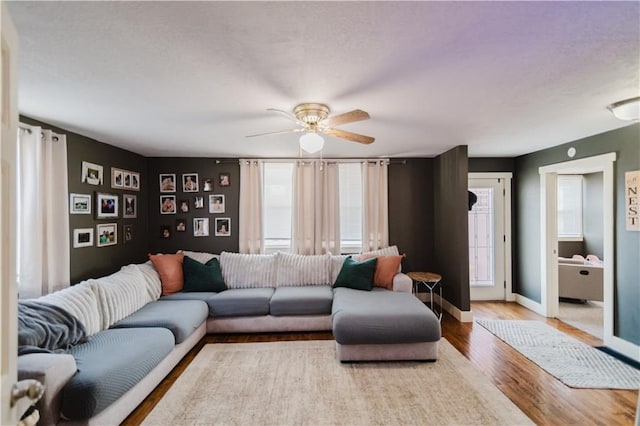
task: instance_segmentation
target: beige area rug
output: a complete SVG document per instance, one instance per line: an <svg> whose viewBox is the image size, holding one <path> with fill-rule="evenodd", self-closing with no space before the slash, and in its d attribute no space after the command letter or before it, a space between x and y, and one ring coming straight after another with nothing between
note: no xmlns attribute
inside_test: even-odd
<svg viewBox="0 0 640 426"><path fill-rule="evenodd" d="M560 320L592 335L603 340L603 326L604 322L603 317L603 303L595 301L587 301L585 304L579 303L559 302L559 313L557 317Z"/></svg>
<svg viewBox="0 0 640 426"><path fill-rule="evenodd" d="M434 362L341 363L336 359L334 341L308 341L206 345L144 421L143 425L208 425L221 424L244 425L461 425L528 425L534 423L446 340L441 339L440 360Z"/></svg>

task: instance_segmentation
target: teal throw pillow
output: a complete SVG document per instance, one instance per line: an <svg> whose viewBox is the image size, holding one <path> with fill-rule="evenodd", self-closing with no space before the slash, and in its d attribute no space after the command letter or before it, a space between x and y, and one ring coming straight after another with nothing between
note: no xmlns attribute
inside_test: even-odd
<svg viewBox="0 0 640 426"><path fill-rule="evenodd" d="M182 292L220 292L226 290L226 285L222 276L220 265L218 259L214 258L203 264L187 256L184 256L183 264L184 284Z"/></svg>
<svg viewBox="0 0 640 426"><path fill-rule="evenodd" d="M373 287L373 281L376 268L377 258L372 258L359 262L352 258L352 256L348 256L345 260L334 284L333 287L345 287L360 290L370 291Z"/></svg>

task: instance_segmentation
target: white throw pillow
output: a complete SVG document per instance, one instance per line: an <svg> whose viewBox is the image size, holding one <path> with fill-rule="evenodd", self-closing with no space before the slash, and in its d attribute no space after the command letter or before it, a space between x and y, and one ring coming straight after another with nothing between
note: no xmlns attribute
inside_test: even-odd
<svg viewBox="0 0 640 426"><path fill-rule="evenodd" d="M104 329L108 328L115 323L120 320L135 312L152 300L147 292L147 288L143 274L135 265L127 265L117 272L111 275L97 279L92 280L92 286L97 295L102 319L102 324Z"/></svg>
<svg viewBox="0 0 640 426"><path fill-rule="evenodd" d="M220 256L215 254L204 252L197 252L185 250L181 250L177 252L180 253L181 251L184 255L189 257L203 264L205 264L210 260L217 257L218 261Z"/></svg>
<svg viewBox="0 0 640 426"><path fill-rule="evenodd" d="M277 254L242 254L238 253L222 252L220 256L220 264L223 277L228 288L252 288L275 287L277 278Z"/></svg>
<svg viewBox="0 0 640 426"><path fill-rule="evenodd" d="M317 285L328 285L330 280L331 258L331 254L319 255L302 255L280 252L277 254L277 286L294 286Z"/></svg>
<svg viewBox="0 0 640 426"><path fill-rule="evenodd" d="M136 266L140 271L144 279L145 287L149 298L149 302L153 301L158 300L161 295L162 291L162 286L160 277L157 271L153 264L150 260L142 264L132 265L130 266Z"/></svg>
<svg viewBox="0 0 640 426"><path fill-rule="evenodd" d="M37 301L62 308L78 319L83 325L88 336L90 336L102 330L102 322L98 305L98 301L89 281L85 281L68 288L40 297Z"/></svg>
<svg viewBox="0 0 640 426"><path fill-rule="evenodd" d="M332 285L335 283L340 272L345 259L349 256L345 255L331 255L330 263L331 279L330 284Z"/></svg>
<svg viewBox="0 0 640 426"><path fill-rule="evenodd" d="M361 253L361 255L387 256L396 256L400 255L399 251L396 245L392 245L394 246L391 246L375 250ZM401 262L398 268L397 273L400 273L402 271L401 266Z"/></svg>

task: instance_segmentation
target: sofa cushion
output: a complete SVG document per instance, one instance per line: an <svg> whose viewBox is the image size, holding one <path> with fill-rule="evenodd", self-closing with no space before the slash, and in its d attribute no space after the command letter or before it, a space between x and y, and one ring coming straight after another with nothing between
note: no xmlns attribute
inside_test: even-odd
<svg viewBox="0 0 640 426"><path fill-rule="evenodd" d="M375 257L377 260L373 283L373 286L385 288L391 290L393 289L393 278L399 271L401 262L404 256L381 255L363 254L359 257L361 261Z"/></svg>
<svg viewBox="0 0 640 426"><path fill-rule="evenodd" d="M87 419L96 415L106 408L139 382L169 354L174 346L174 337L170 331L162 328L147 328L143 329L121 329L101 331L90 338L88 342L73 347L69 352L76 359L77 371L63 389L61 412L65 418L73 420Z"/></svg>
<svg viewBox="0 0 640 426"><path fill-rule="evenodd" d="M333 297L333 291L331 286L307 286L305 287L280 287L276 288L270 302L270 313L275 316L298 315L327 315L331 313L331 309Z"/></svg>
<svg viewBox="0 0 640 426"><path fill-rule="evenodd" d="M184 284L183 271L182 266L184 255L183 253L179 253L175 254L159 254L155 255L149 254L149 258L157 270L161 280L162 286L162 295L170 294L181 291Z"/></svg>
<svg viewBox="0 0 640 426"><path fill-rule="evenodd" d="M231 289L216 294L207 301L209 308L209 312L211 316L250 316L265 315L269 314L269 302L274 292L274 288L250 288L248 289Z"/></svg>
<svg viewBox="0 0 640 426"><path fill-rule="evenodd" d="M222 252L220 258L220 263L223 277L227 287L231 289L250 288L263 288L267 287L271 288L276 285L277 273L277 254L266 255L254 254L242 254L238 253Z"/></svg>
<svg viewBox="0 0 640 426"><path fill-rule="evenodd" d="M40 297L37 301L62 308L77 318L80 323L84 326L87 336L93 335L103 329L97 295L91 287L90 282L85 281L68 288Z"/></svg>
<svg viewBox="0 0 640 426"><path fill-rule="evenodd" d="M302 255L280 252L277 256L277 286L298 286L321 285L328 285L332 283L330 280L331 254L321 255Z"/></svg>
<svg viewBox="0 0 640 426"><path fill-rule="evenodd" d="M185 255L183 263L184 283L182 292L218 292L226 290L226 286L223 279L218 259L213 258L204 264Z"/></svg>
<svg viewBox="0 0 640 426"><path fill-rule="evenodd" d="M197 300L159 300L146 305L134 313L112 325L112 328L135 328L158 327L165 328L171 331L174 335L176 344L181 343L195 331L208 317L208 307L205 302Z"/></svg>
<svg viewBox="0 0 640 426"><path fill-rule="evenodd" d="M333 287L346 287L359 290L371 290L373 286L373 281L377 260L377 258L372 258L359 262L349 256L344 262Z"/></svg>
<svg viewBox="0 0 640 426"><path fill-rule="evenodd" d="M189 292L185 293L180 291L179 293L175 293L166 296L162 296L159 300L200 300L206 302L217 293L215 292Z"/></svg>
<svg viewBox="0 0 640 426"><path fill-rule="evenodd" d="M332 309L333 334L336 341L341 344L388 344L430 342L438 341L441 336L440 322L433 312L413 295L409 293L399 293L375 287L370 293L346 288L336 288L334 292L334 298Z"/></svg>

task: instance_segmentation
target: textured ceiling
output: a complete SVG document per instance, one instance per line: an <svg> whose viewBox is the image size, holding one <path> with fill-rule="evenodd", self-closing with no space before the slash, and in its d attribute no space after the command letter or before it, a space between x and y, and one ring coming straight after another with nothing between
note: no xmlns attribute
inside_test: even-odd
<svg viewBox="0 0 640 426"><path fill-rule="evenodd" d="M86 2L7 2L20 37L19 103L20 113L147 156L225 156L297 157L296 133L247 139L245 135L293 128L290 121L266 108L290 110L299 102L324 102L337 114L357 108L370 112L371 120L344 125L343 129L377 137L375 143L367 146L328 137L323 154L328 157L433 156L459 144L467 144L471 156L515 156L625 126L606 110L608 103L640 95L640 2Z"/></svg>

